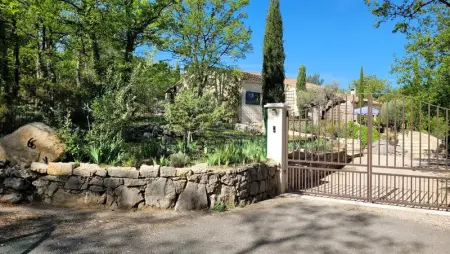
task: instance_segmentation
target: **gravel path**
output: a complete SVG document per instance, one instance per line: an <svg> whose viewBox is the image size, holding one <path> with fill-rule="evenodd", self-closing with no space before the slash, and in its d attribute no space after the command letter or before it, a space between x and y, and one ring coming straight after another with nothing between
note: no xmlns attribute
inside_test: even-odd
<svg viewBox="0 0 450 254"><path fill-rule="evenodd" d="M440 253L448 253L450 249L450 212L443 215L428 214L421 210L400 210L350 204L328 199L301 196L291 194L257 204L223 213L194 212L181 214L169 211L146 210L135 212L125 212L98 210L81 210L30 206L10 207L0 206L0 253L204 253Z"/></svg>

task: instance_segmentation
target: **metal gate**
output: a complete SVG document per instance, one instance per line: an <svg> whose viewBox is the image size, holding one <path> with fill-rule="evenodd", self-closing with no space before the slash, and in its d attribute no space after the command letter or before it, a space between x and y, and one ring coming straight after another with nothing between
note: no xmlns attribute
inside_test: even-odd
<svg viewBox="0 0 450 254"><path fill-rule="evenodd" d="M289 123L287 186L288 190L317 195L339 197L370 202L400 204L423 207L450 209L450 200L449 109L415 100L416 99L394 94L375 95L369 94L338 95L321 102L319 106L299 110L299 114L291 114L288 119Z"/></svg>

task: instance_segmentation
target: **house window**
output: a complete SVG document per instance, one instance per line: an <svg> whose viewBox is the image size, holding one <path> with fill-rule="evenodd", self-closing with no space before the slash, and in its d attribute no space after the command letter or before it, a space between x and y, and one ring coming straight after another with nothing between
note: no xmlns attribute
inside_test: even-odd
<svg viewBox="0 0 450 254"><path fill-rule="evenodd" d="M246 104L251 105L260 105L261 98L261 94L256 92L246 91Z"/></svg>

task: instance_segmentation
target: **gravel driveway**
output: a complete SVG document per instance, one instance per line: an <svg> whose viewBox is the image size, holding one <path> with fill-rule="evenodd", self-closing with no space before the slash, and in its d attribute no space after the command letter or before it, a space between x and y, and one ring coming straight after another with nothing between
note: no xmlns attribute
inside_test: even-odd
<svg viewBox="0 0 450 254"><path fill-rule="evenodd" d="M0 253L196 253L392 253L450 253L450 215L427 214L420 210L405 211L354 205L333 200L289 194L241 209L239 208L223 213L194 212L181 214L169 211L146 210L135 212L125 212L98 210L79 210L30 206L12 207L0 207Z"/></svg>

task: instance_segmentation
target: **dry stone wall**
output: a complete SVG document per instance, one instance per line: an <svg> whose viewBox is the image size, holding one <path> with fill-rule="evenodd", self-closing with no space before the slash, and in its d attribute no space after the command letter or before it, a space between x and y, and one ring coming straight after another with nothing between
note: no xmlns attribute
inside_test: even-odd
<svg viewBox="0 0 450 254"><path fill-rule="evenodd" d="M231 169L224 171L213 170L202 164L197 165L190 168L178 168L142 165L139 169L131 167L101 167L95 164L63 163L52 163L46 164L33 162L30 167L20 163L12 167L0 168L0 202L14 203L25 202L41 202L58 206L81 207L102 207L126 209L149 207L164 209L174 209L178 211L212 208L219 202L229 207L248 204L273 197L278 194L278 166L265 164L253 164L236 169Z"/></svg>

